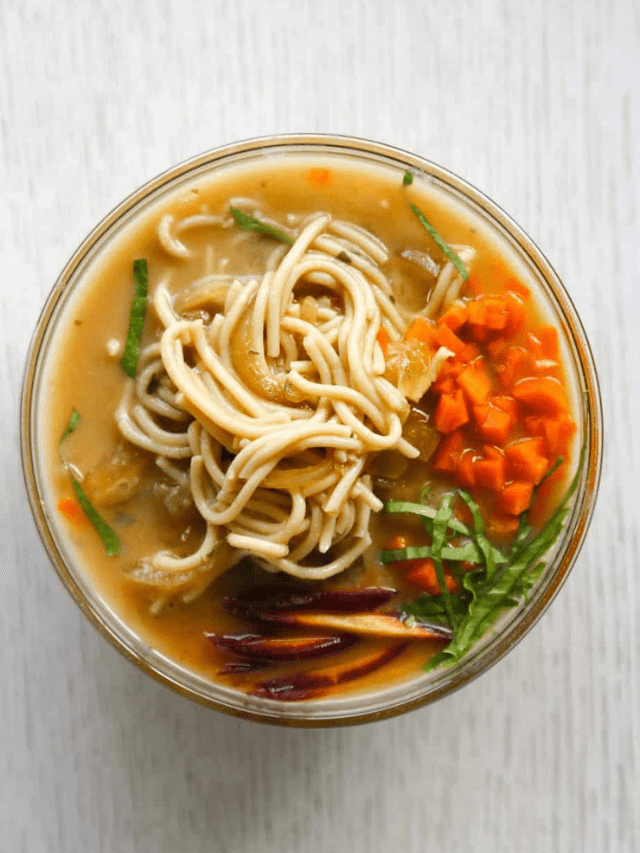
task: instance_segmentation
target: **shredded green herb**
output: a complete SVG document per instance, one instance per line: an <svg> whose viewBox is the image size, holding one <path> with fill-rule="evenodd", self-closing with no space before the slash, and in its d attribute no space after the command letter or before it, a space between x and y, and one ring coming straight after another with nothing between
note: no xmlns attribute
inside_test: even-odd
<svg viewBox="0 0 640 853"><path fill-rule="evenodd" d="M444 241L433 226L428 221L424 215L415 204L410 203L410 207L418 219L443 252L456 267L465 281L469 281L469 274L461 259Z"/></svg>
<svg viewBox="0 0 640 853"><path fill-rule="evenodd" d="M407 169L404 173L402 182L404 186L408 186L412 184L414 179L414 177L412 173L408 170Z"/></svg>
<svg viewBox="0 0 640 853"><path fill-rule="evenodd" d="M230 205L230 210L237 225L244 230L251 231L268 236L286 243L293 246L294 240L285 233L277 228L267 223L262 222L251 215Z"/></svg>
<svg viewBox="0 0 640 853"><path fill-rule="evenodd" d="M492 546L485 534L483 519L478 505L468 493L460 489L458 493L470 510L473 520L473 531L451 516L451 494L445 495L439 509L409 502L390 502L385 505L385 512L406 512L418 515L432 524L432 545L382 551L381 559L384 563L428 557L434 559L442 596L422 595L403 607L408 616L450 626L454 632L453 639L442 651L427 662L424 670L430 670L442 665L450 666L461 660L481 638L503 609L519 605L542 575L546 565L542 558L558 539L570 509L569 503L578 485L585 449L583 445L577 470L561 503L544 527L535 536L524 512L520 517L517 534L507 554ZM460 580L462 589L455 593L445 592L442 560L450 562L452 573ZM447 537L452 534L467 537L473 541L457 545L448 544ZM462 561L479 564L475 571L467 572L459 565ZM563 462L560 458L549 472L553 472Z"/></svg>
<svg viewBox="0 0 640 853"><path fill-rule="evenodd" d="M135 378L140 351L140 347L146 311L148 287L148 267L146 259L136 259L133 263L135 290L131 308L129 326L124 352L121 363L123 369L128 376Z"/></svg>
<svg viewBox="0 0 640 853"><path fill-rule="evenodd" d="M69 475L76 497L81 508L101 538L107 554L114 557L121 551L121 543L119 537L104 520L90 502L79 481L72 471L64 456L64 444L69 435L75 431L81 420L78 410L74 409L60 439L59 446L60 457Z"/></svg>

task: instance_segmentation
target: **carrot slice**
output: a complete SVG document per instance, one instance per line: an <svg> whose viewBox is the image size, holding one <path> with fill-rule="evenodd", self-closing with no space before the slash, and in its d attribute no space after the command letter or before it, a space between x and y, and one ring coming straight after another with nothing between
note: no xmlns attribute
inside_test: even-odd
<svg viewBox="0 0 640 853"><path fill-rule="evenodd" d="M486 531L489 537L499 540L504 540L510 538L517 532L519 525L519 519L514 515L507 515L494 510L487 518L486 527Z"/></svg>
<svg viewBox="0 0 640 853"><path fill-rule="evenodd" d="M528 299L530 295L530 289L524 285L516 279L512 277L509 277L505 284L505 288L506 290L517 294L525 299Z"/></svg>
<svg viewBox="0 0 640 853"><path fill-rule="evenodd" d="M433 341L438 347L443 346L451 350L457 355L461 353L465 345L463 341L452 331L448 325L442 323L438 328L433 337Z"/></svg>
<svg viewBox="0 0 640 853"><path fill-rule="evenodd" d="M474 475L477 484L499 493L505 487L505 462L503 454L495 448L484 447L484 456L474 459Z"/></svg>
<svg viewBox="0 0 640 853"><path fill-rule="evenodd" d="M526 316L526 310L524 302L521 296L509 289L504 296L508 319L504 329L505 336L510 337L514 336L523 326Z"/></svg>
<svg viewBox="0 0 640 853"><path fill-rule="evenodd" d="M497 395L492 398L491 403L494 406L508 413L514 417L517 417L518 411L518 406L517 402L513 397L506 395Z"/></svg>
<svg viewBox="0 0 640 853"><path fill-rule="evenodd" d="M429 594L434 596L443 594L437 575L434 561L430 558L425 558L409 561L416 564L405 576L408 581L414 585L424 590ZM459 585L457 581L453 576L445 574L445 584L449 592L455 592L459 590Z"/></svg>
<svg viewBox="0 0 640 853"><path fill-rule="evenodd" d="M428 320L424 317L419 316L415 318L406 331L404 337L404 341L415 339L422 341L424 343L431 345L436 331L435 326Z"/></svg>
<svg viewBox="0 0 640 853"><path fill-rule="evenodd" d="M489 379L481 366L476 363L466 367L458 376L456 381L465 393L467 397L472 404L480 404L488 402L491 392L491 384Z"/></svg>
<svg viewBox="0 0 640 853"><path fill-rule="evenodd" d="M533 483L528 483L520 481L515 481L505 486L498 498L497 505L498 509L510 515L517 516L529 508L533 492Z"/></svg>
<svg viewBox="0 0 640 853"><path fill-rule="evenodd" d="M509 466L510 473L517 479L538 484L549 467L549 461L542 453L543 440L539 438L525 438L511 443L505 448L505 452Z"/></svg>
<svg viewBox="0 0 640 853"><path fill-rule="evenodd" d="M376 338L384 354L386 354L389 342L389 335L386 329L382 325L377 332Z"/></svg>
<svg viewBox="0 0 640 853"><path fill-rule="evenodd" d="M458 302L456 302L449 307L437 320L437 325L446 324L451 330L455 332L467 322L467 309L465 304Z"/></svg>
<svg viewBox="0 0 640 853"><path fill-rule="evenodd" d="M465 439L461 430L455 430L442 439L434 457L433 465L436 470L452 472L456 470L460 461L464 448Z"/></svg>
<svg viewBox="0 0 640 853"><path fill-rule="evenodd" d="M435 411L434 418L434 426L440 433L447 434L452 432L464 424L469 421L469 415L462 391L458 390L453 394L442 394Z"/></svg>
<svg viewBox="0 0 640 853"><path fill-rule="evenodd" d="M58 504L58 510L71 522L78 526L90 526L90 521L82 509L78 501L72 498L62 498Z"/></svg>
<svg viewBox="0 0 640 853"><path fill-rule="evenodd" d="M541 344L541 349L543 357L553 361L557 361L559 357L559 343L558 332L556 328L552 326L545 326L539 329L538 334Z"/></svg>
<svg viewBox="0 0 640 853"><path fill-rule="evenodd" d="M483 438L489 443L501 446L505 443L513 423L513 417L510 413L499 408L493 403L473 407L474 414L478 428Z"/></svg>
<svg viewBox="0 0 640 853"><path fill-rule="evenodd" d="M499 331L505 328L509 319L509 314L507 310L505 299L498 297L488 297L484 299L485 313L485 326L492 331Z"/></svg>
<svg viewBox="0 0 640 853"><path fill-rule="evenodd" d="M482 280L477 274L472 272L469 277L466 283L466 286L471 294L475 296L479 295L484 292L485 288L484 282Z"/></svg>
<svg viewBox="0 0 640 853"><path fill-rule="evenodd" d="M316 167L310 169L306 174L307 180L314 185L320 186L329 184L331 180L331 173L329 169L325 168Z"/></svg>
<svg viewBox="0 0 640 853"><path fill-rule="evenodd" d="M565 390L560 381L552 377L542 377L540 378L525 378L518 381L513 388L513 396L527 407L543 414L555 415L567 411L567 400Z"/></svg>
<svg viewBox="0 0 640 853"><path fill-rule="evenodd" d="M475 485L475 472L474 465L475 451L466 448L460 457L456 472L456 478L460 485L466 488L473 488Z"/></svg>

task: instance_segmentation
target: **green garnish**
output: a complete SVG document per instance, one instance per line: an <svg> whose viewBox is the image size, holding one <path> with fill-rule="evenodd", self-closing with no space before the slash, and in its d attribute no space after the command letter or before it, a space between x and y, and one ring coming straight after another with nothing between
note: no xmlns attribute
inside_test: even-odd
<svg viewBox="0 0 640 853"><path fill-rule="evenodd" d="M407 512L419 515L432 525L433 545L383 551L380 557L383 563L426 557L433 558L442 594L438 596L422 595L404 606L404 610L409 616L450 626L454 632L453 639L441 652L429 660L424 669L428 671L442 665L450 666L461 660L481 638L503 609L519 605L542 575L546 565L542 558L558 539L569 511L569 503L578 485L584 454L584 444L577 470L562 501L543 529L534 535L525 511L520 517L518 531L507 555L491 544L484 531L484 524L478 505L467 492L460 490L459 494L470 510L474 524L473 531L450 515L451 494L445 495L438 510L410 502L393 502L385 505L386 512ZM444 578L441 574L443 559L450 563L452 573L460 580L462 589L454 594L445 591ZM452 533L468 537L473 541L455 546L447 543L445 538ZM471 573L458 564L464 561L479 564ZM560 458L549 472L553 472L563 462Z"/></svg>
<svg viewBox="0 0 640 853"><path fill-rule="evenodd" d="M486 573L488 582L494 577L496 566L491 545L485 534L484 522L480 508L468 492L460 489L459 494L469 509L473 518L474 528L474 537L477 545L483 555L486 568Z"/></svg>
<svg viewBox="0 0 640 853"><path fill-rule="evenodd" d="M286 243L293 246L294 240L285 233L277 228L267 223L262 222L251 215L232 206L229 207L236 223L240 228L268 236Z"/></svg>
<svg viewBox="0 0 640 853"><path fill-rule="evenodd" d="M444 241L433 226L429 223L425 216L415 204L410 203L410 207L421 223L440 248L449 259L454 264L465 281L469 281L469 274L461 259Z"/></svg>
<svg viewBox="0 0 640 853"><path fill-rule="evenodd" d="M442 561L442 552L448 526L453 514L451 507L452 495L444 496L440 507L433 521L432 559L436 570L436 574L445 608L450 625L454 628L455 622L449 590L446 583Z"/></svg>
<svg viewBox="0 0 640 853"><path fill-rule="evenodd" d="M135 378L136 374L143 328L145 318L148 288L148 267L146 259L136 259L133 263L135 290L131 308L129 326L124 352L121 362L123 369L128 376Z"/></svg>
<svg viewBox="0 0 640 853"><path fill-rule="evenodd" d="M119 554L121 547L120 539L108 524L104 520L93 506L66 460L63 450L63 446L68 436L75 431L81 420L79 413L74 409L60 439L59 446L60 457L69 475L76 497L81 508L101 538L107 554L113 556Z"/></svg>
<svg viewBox="0 0 640 853"><path fill-rule="evenodd" d="M409 171L408 170L404 172L404 173L402 182L404 186L408 186L412 184L414 179L414 178L413 174Z"/></svg>
<svg viewBox="0 0 640 853"><path fill-rule="evenodd" d="M62 447L67 437L75 431L80 421L80 416L77 410L74 409L64 430L61 436L59 444L61 456L62 454Z"/></svg>

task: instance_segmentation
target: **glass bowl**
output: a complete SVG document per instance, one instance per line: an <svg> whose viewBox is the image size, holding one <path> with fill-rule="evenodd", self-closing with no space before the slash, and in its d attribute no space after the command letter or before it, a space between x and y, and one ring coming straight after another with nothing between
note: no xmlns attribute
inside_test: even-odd
<svg viewBox="0 0 640 853"><path fill-rule="evenodd" d="M150 675L184 695L207 706L242 717L275 724L311 727L359 723L385 718L429 703L458 689L497 662L531 629L561 588L575 560L585 536L594 505L600 474L602 446L602 414L596 371L585 332L567 292L549 262L522 229L492 201L463 180L432 162L395 148L362 139L314 134L275 136L231 144L188 160L150 181L122 202L90 233L70 259L52 289L37 324L28 355L21 398L21 446L24 475L31 508L43 544L62 582L88 618L119 651ZM75 294L120 235L168 197L225 168L254 164L262 158L276 156L308 158L316 156L341 158L368 166L410 171L425 185L482 223L536 289L537 298L562 332L565 369L574 403L579 436L584 440L584 460L569 514L543 574L526 603L502 615L488 633L459 664L373 689L300 702L280 702L248 695L208 679L154 649L126 623L116 604L95 587L57 520L46 475L46 420L43 416L43 385L55 332Z"/></svg>

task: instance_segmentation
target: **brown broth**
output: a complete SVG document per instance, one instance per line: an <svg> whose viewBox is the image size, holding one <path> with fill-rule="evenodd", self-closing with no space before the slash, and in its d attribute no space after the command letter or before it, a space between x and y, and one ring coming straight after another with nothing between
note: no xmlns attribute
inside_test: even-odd
<svg viewBox="0 0 640 853"><path fill-rule="evenodd" d="M160 203L129 226L90 270L78 294L67 307L54 337L53 357L44 377L42 416L49 425L47 454L51 513L69 541L81 569L105 601L135 633L156 650L189 669L211 679L228 656L214 649L203 635L203 631L230 632L246 629L246 624L224 612L219 599L238 588L238 573L225 574L192 604L173 603L156 616L149 615L150 593L127 578L127 573L141 558L161 548L176 548L187 522L172 522L165 513L158 513L158 502L147 489L125 505L99 510L116 530L123 543L121 555L109 558L91 526L73 524L57 516L57 501L73 494L68 475L59 457L58 442L74 407L83 416L78 430L65 441L66 459L86 474L111 453L120 440L113 418L126 380L118 360L107 355L107 341L125 337L133 288L132 259L146 257L150 273L150 292L169 271L172 275L171 289L175 293L201 275L206 246L220 231L201 227L180 238L195 252L192 260L173 259L161 248L156 235L157 221L169 209L177 218L203 212L223 214L231 197L248 197L258 202L262 214L284 223L290 211L302 216L318 210L329 210L337 217L357 223L381 238L391 251L386 274L401 285L416 312L423 306L428 292L423 275L397 256L407 246L427 251L434 246L408 207L408 198L422 207L447 243L472 245L477 252L472 271L487 276L496 257L521 278L527 273L498 250L495 237L419 181L404 189L400 172L318 157L312 160L270 158L255 166L228 169L213 180L196 182ZM229 254L229 270L238 273L259 273L274 242L256 235L232 248L237 228L224 233L218 254ZM377 555L397 523L381 517L374 522L374 544L359 571L361 584L391 583L410 596L413 590L395 571L381 566ZM392 681L413 675L440 644L415 642L400 658L341 690L363 690L381 680ZM401 488L401 497L415 500L431 472L428 463L412 464ZM308 169L326 165L331 169L330 181L320 186L308 181ZM224 684L236 684L242 689L268 675L226 677ZM159 325L149 311L145 326L145 340L154 338ZM197 519L190 519L187 538L192 542L200 531ZM325 658L288 669L325 667ZM528 325L541 323L535 309L528 308ZM346 660L359 654L354 650L342 654ZM365 648L374 648L377 641L369 641Z"/></svg>

